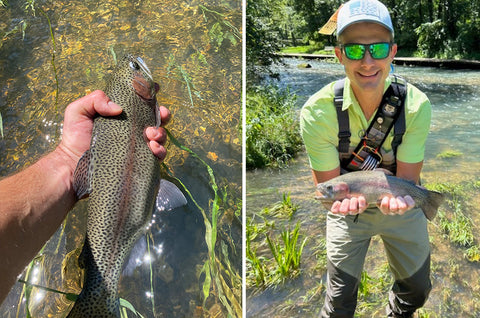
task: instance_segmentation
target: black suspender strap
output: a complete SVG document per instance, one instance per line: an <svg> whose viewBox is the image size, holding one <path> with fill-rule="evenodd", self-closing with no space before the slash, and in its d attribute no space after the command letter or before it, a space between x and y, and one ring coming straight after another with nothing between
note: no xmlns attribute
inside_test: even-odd
<svg viewBox="0 0 480 318"><path fill-rule="evenodd" d="M343 103L343 95L345 79L342 79L337 81L334 85L334 103L336 110L339 130L338 135L339 141L338 146L338 150L340 154L347 154L349 150L350 140L351 135L349 125L349 121L348 110L342 111Z"/></svg>
<svg viewBox="0 0 480 318"><path fill-rule="evenodd" d="M394 124L394 137L392 141L392 149L394 153L395 157L396 157L398 147L401 143L406 129L405 116L406 87L406 81L401 78L394 76L391 87L392 85L395 95L400 97L402 103L398 117Z"/></svg>

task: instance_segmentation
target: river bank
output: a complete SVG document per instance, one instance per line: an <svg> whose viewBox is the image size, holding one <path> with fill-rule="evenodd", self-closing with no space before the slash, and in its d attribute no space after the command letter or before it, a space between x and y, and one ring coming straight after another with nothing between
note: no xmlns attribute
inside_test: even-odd
<svg viewBox="0 0 480 318"><path fill-rule="evenodd" d="M394 57L394 64L398 65L407 66L416 66L437 67L451 69L480 69L480 61L473 60L459 59L443 59L429 58L407 57ZM336 59L335 55L327 54L318 54L296 53L277 53L277 55L286 58L301 58L310 60L314 59L325 60L332 59Z"/></svg>

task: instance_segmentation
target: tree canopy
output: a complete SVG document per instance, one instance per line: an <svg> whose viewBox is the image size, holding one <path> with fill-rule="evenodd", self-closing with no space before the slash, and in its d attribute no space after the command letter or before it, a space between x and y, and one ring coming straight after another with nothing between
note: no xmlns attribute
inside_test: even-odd
<svg viewBox="0 0 480 318"><path fill-rule="evenodd" d="M480 59L480 0L381 0L389 9L395 31L395 40L399 46L399 55L444 58L457 58ZM283 45L315 44L320 45L334 45L336 40L334 36L319 35L318 30L327 22L329 18L344 1L338 0L247 0L247 29L247 70L250 75L257 66L267 66L273 61L275 52Z"/></svg>

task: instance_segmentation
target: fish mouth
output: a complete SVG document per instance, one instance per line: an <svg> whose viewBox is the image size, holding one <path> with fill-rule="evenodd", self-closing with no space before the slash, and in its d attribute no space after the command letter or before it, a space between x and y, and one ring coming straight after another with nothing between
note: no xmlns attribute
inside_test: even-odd
<svg viewBox="0 0 480 318"><path fill-rule="evenodd" d="M327 187L321 184L318 184L317 186L315 199L318 200L326 200L331 199L331 196L327 190Z"/></svg>
<svg viewBox="0 0 480 318"><path fill-rule="evenodd" d="M327 201L334 201L331 198L323 194L319 194L321 195L317 195L314 197L316 200Z"/></svg>

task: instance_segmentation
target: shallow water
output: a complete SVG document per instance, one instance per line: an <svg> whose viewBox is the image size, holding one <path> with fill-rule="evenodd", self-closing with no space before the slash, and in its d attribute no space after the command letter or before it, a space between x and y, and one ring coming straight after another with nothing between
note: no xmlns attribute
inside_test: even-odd
<svg viewBox="0 0 480 318"><path fill-rule="evenodd" d="M177 1L35 1L35 13L24 10L25 2L10 0L6 8L0 6L0 34L13 31L0 41L0 112L3 119L4 139L0 139L0 178L27 166L57 145L60 137L64 109L69 103L91 91L104 88L106 78L114 67L114 56L120 57L128 51L142 56L161 88L157 96L159 104L168 106L174 117L167 127L178 140L193 151L213 169L221 198L218 225L217 253L222 260L231 264L232 277L241 271L241 227L238 217L241 201L241 139L238 129L241 105L241 46L239 30L241 26L241 2L236 0L202 1L193 0ZM211 288L210 295L204 305L202 286L206 276L199 271L208 259L204 220L199 210L190 198L188 205L157 217L148 237L149 254L140 255L137 269L129 276L121 277L120 297L129 301L137 311L145 317L194 317L226 316L227 311L220 300L217 289ZM66 292L78 293L80 280L77 259L79 248L83 243L86 202L80 202L69 215L65 224L48 243L30 270L36 284ZM176 177L182 181L210 219L214 195L207 170L198 159L169 143L166 164ZM72 303L59 294L35 289L28 298L22 292L23 284L18 283L0 308L0 317L20 317L26 317L25 302L30 300L30 310L34 317L63 317ZM230 283L236 300L240 301L241 291L232 279ZM50 19L55 40L54 49L46 16ZM219 249L226 246L224 255Z"/></svg>
<svg viewBox="0 0 480 318"><path fill-rule="evenodd" d="M325 234L325 209L313 200L314 188L306 154L302 152L287 169L277 170L267 169L247 172L247 191L246 210L248 219L253 217L259 222L262 209L280 201L283 193L290 193L292 202L298 205L298 209L291 221L272 216L267 220L275 223L275 231L301 222L301 232L309 238L302 257L301 273L298 278L276 288L264 290L256 288L247 288L247 317L289 317L301 315L307 317L318 316L324 300L325 262L322 245ZM426 150L422 179L424 183L445 182L463 184L480 179L480 113L478 109L480 97L480 72L464 70L460 71L418 67L396 67L395 72L425 92L432 102L432 122ZM432 248L432 279L434 287L424 310L434 317L477 317L480 311L479 282L480 264L466 261L464 255L466 249L456 246L447 240L438 227L438 218L429 224ZM309 70L296 67L304 60L284 59L284 65L277 66L276 70L280 75L279 86L288 86L299 95L298 110L310 96L326 84L343 76L343 66L321 61L306 61L313 66ZM368 252L365 269L373 282L371 288L382 286L381 290L370 290L370 294L360 299L357 309L357 317L384 317L384 310L388 297L389 277L386 259L381 240L374 239ZM478 192L466 194L472 199L464 213L474 221L474 233L478 233L480 221L478 206ZM436 155L448 150L458 151L464 155L448 159L438 159ZM267 247L262 254L270 257ZM444 206L446 215L453 213ZM476 234L476 245L480 239Z"/></svg>

